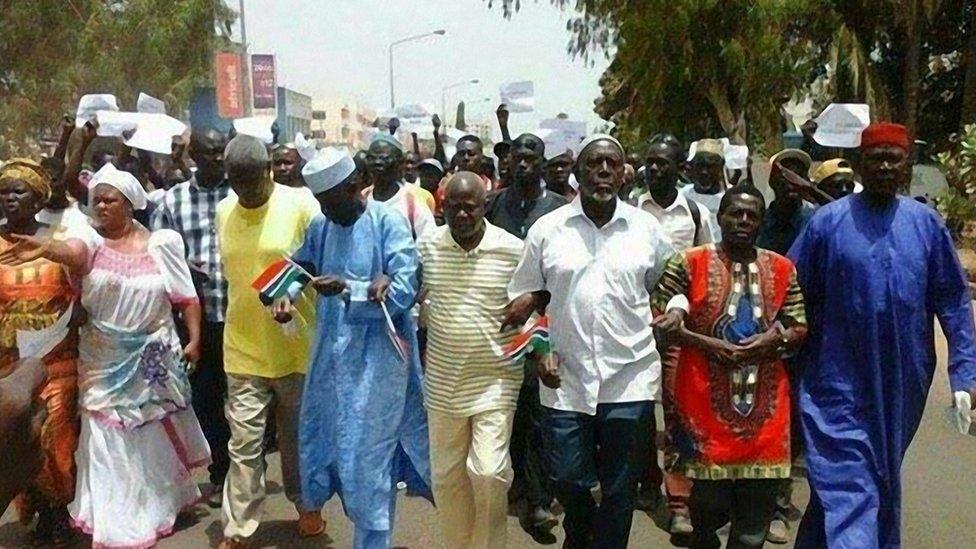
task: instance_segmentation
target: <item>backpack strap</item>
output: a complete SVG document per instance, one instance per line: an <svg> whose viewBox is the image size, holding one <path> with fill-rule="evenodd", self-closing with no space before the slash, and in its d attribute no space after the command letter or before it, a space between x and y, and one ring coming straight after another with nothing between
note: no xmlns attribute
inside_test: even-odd
<svg viewBox="0 0 976 549"><path fill-rule="evenodd" d="M699 237L701 229L701 214L699 206L693 199L686 199L694 225L694 231L693 246L699 246Z"/></svg>

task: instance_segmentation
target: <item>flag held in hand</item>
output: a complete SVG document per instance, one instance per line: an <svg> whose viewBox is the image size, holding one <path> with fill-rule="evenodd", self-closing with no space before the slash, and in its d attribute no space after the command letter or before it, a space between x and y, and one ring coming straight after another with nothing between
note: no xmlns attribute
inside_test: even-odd
<svg viewBox="0 0 976 549"><path fill-rule="evenodd" d="M513 360L520 360L530 353L542 356L548 355L551 351L548 321L548 316L542 316L527 330L520 334L507 345L505 349L505 355Z"/></svg>
<svg viewBox="0 0 976 549"><path fill-rule="evenodd" d="M286 259L281 259L272 264L263 271L259 277L252 282L252 287L259 292L259 298L264 305L269 306L276 300L289 295L293 296L301 292L311 279L308 273L292 262Z"/></svg>

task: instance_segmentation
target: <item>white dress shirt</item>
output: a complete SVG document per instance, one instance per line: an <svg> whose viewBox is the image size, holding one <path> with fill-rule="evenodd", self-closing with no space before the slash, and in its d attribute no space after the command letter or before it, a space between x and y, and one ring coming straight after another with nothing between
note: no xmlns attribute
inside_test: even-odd
<svg viewBox="0 0 976 549"><path fill-rule="evenodd" d="M701 194L695 191L694 185L689 184L679 190L679 194L682 194L685 198L693 200L707 209L709 214L713 242L717 243L721 242L721 231L717 219L718 212L721 201L725 194L724 190L714 194Z"/></svg>
<svg viewBox="0 0 976 549"><path fill-rule="evenodd" d="M640 195L637 204L639 208L652 214L660 223L665 233L671 241L676 251L680 252L692 247L713 243L712 232L711 213L705 206L698 204L700 223L697 242L695 236L695 224L687 198L679 192L672 204L665 208L657 204L650 192Z"/></svg>
<svg viewBox="0 0 976 549"><path fill-rule="evenodd" d="M672 245L653 216L621 201L617 202L615 213L607 224L599 228L585 215L578 196L573 202L542 217L529 230L522 258L509 285L509 297L513 298L543 289L551 293L548 311L552 350L560 356L561 388L553 389L540 385L540 403L550 408L595 415L598 404L646 401L653 400L659 393L661 366L652 331L649 296L673 251Z"/></svg>

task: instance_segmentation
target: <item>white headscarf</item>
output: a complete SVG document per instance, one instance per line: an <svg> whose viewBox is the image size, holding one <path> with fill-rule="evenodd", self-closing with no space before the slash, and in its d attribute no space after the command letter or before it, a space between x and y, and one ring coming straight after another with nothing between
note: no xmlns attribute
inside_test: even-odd
<svg viewBox="0 0 976 549"><path fill-rule="evenodd" d="M119 170L111 163L107 163L99 171L94 174L90 188L93 192L96 186L103 184L110 186L122 193L136 211L147 208L147 196L142 186L136 178L131 174L127 172Z"/></svg>

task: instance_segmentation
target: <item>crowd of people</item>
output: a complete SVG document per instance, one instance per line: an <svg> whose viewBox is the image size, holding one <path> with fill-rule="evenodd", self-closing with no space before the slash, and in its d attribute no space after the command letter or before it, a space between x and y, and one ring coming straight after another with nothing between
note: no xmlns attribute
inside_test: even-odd
<svg viewBox="0 0 976 549"><path fill-rule="evenodd" d="M221 513L224 549L246 548L261 524L269 451L279 451L284 494L295 507L300 537L324 534L323 506L337 495L354 527L354 548L391 548L398 494L426 498L436 507L442 544L450 548L505 548L508 512L538 544L553 544L560 514L567 548L626 548L635 510L664 514L673 545L720 548L719 532L728 524L728 547L749 548L789 541L794 463L805 462L812 494L795 539L800 548L900 547L901 461L919 425L935 367L934 319L941 323L949 345L949 377L960 417L968 417L976 392L976 336L969 287L946 226L935 211L903 194L911 176L912 152L907 130L881 122L864 129L859 150L819 161L800 149L786 149L769 158L770 204L753 182L752 170L727 171L722 141L704 138L688 148L671 134L655 134L631 154L611 135L590 135L572 149L553 150L532 132L510 137L505 109L498 110L503 138L487 157L481 138L465 135L447 159L436 119L433 157L395 138L395 120L361 151L280 143L198 127L165 163L119 144L95 151L96 124L65 121L58 148L45 159L10 158L0 168L0 437L6 458L0 468L0 505L12 502L38 545L65 546L80 529L99 547L149 547L171 532L181 512L203 501ZM208 466L210 486L198 487L194 474ZM663 410L663 432L657 433L656 404Z"/></svg>

